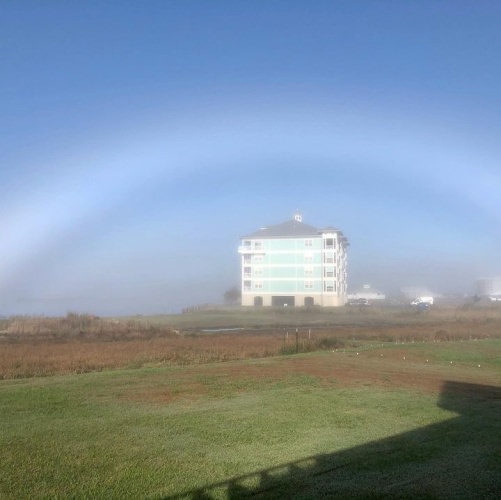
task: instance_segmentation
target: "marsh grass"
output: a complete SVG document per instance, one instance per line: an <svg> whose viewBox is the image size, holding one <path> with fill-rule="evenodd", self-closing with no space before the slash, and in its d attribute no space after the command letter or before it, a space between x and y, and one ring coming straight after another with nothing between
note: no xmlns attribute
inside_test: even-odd
<svg viewBox="0 0 501 500"><path fill-rule="evenodd" d="M64 318L44 318L18 317L1 320L0 343L0 379L48 376L67 373L82 373L122 368L138 368L146 366L199 364L309 352L359 346L379 341L389 345L423 341L433 343L501 337L501 315L497 309L477 310L436 309L425 315L402 309L373 308L359 311L345 308L334 310L309 310L287 311L280 309L260 312L243 310L208 311L176 316L106 319L70 313ZM237 331L206 331L216 327L239 327Z"/></svg>

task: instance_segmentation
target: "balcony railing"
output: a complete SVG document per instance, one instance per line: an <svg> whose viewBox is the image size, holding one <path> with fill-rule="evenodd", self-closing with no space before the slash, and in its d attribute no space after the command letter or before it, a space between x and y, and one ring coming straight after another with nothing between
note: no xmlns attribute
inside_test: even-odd
<svg viewBox="0 0 501 500"><path fill-rule="evenodd" d="M238 247L238 253L243 254L264 254L265 252L262 246L250 246L242 245Z"/></svg>

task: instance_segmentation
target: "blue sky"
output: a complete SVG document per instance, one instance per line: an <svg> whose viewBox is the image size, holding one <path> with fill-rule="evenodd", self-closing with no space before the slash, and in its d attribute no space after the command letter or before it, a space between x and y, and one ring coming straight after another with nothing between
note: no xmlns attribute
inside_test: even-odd
<svg viewBox="0 0 501 500"><path fill-rule="evenodd" d="M498 2L437 1L238 2L214 1L3 2L0 17L0 187L0 314L63 314L70 311L118 314L175 312L193 304L221 302L224 291L239 282L238 238L265 225L283 222L300 209L306 222L317 227L333 225L343 230L350 242L349 278L352 289L367 282L387 292L403 286L426 286L437 292L474 292L477 277L501 275L501 91L501 7Z"/></svg>

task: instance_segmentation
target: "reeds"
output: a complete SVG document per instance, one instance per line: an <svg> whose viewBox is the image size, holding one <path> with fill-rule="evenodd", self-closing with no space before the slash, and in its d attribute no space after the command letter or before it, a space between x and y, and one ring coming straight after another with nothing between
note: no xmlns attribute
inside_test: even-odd
<svg viewBox="0 0 501 500"><path fill-rule="evenodd" d="M180 365L219 362L325 349L330 350L341 345L356 346L358 342L370 341L391 342L436 342L477 339L501 336L501 319L479 321L477 317L467 318L463 316L460 321L440 320L421 323L362 325L361 324L290 328L281 326L250 328L236 332L206 333L192 329L188 332L177 330L165 324L151 323L146 318L121 320L104 319L88 314L69 313L65 318L30 317L14 317L0 321L0 379L46 376L67 373L80 373L112 369L171 364Z"/></svg>

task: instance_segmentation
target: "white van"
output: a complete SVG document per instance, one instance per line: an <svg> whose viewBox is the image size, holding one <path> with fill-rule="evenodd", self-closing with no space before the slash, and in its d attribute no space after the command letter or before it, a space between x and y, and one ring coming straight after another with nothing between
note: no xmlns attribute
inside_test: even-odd
<svg viewBox="0 0 501 500"><path fill-rule="evenodd" d="M423 296L419 297L416 297L411 303L411 305L416 306L420 304L426 304L430 305L430 306L434 304L434 298L431 296Z"/></svg>

